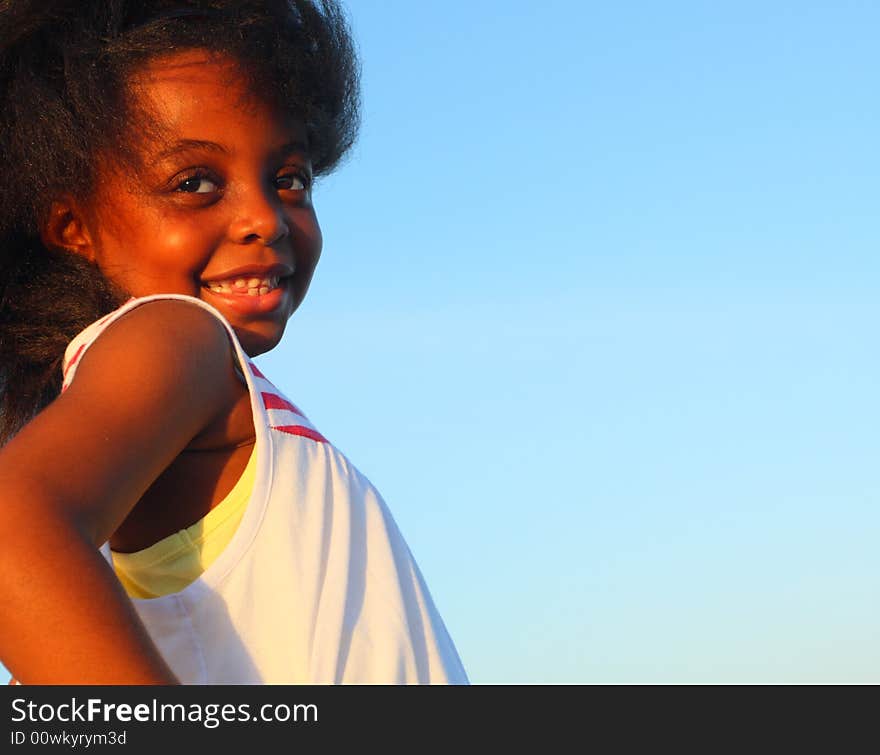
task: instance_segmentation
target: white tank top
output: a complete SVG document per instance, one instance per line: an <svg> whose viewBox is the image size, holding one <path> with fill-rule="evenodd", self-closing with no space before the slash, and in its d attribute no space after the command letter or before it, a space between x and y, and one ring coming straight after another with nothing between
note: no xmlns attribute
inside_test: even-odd
<svg viewBox="0 0 880 755"><path fill-rule="evenodd" d="M315 429L302 412L272 385L244 353L232 328L217 310L195 297L162 294L132 300L82 331L69 345L65 354L63 390L72 382L81 356L108 325L137 306L162 298L188 301L214 314L225 325L250 392L256 438L257 469L254 487L241 523L226 548L198 579L179 592L155 598L131 600L152 638L182 684L468 684L466 673L418 568L382 497L369 481ZM100 549L110 562L109 543Z"/></svg>

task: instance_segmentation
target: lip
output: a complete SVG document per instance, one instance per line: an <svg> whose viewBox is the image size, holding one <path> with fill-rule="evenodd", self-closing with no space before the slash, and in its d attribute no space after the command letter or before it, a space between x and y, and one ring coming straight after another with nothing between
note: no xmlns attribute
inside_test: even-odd
<svg viewBox="0 0 880 755"><path fill-rule="evenodd" d="M213 301L241 315L262 315L272 313L287 306L291 295L289 282L291 278L280 278L278 286L268 293L263 295L235 294L222 293L213 291L206 287L202 287L203 297L209 304ZM256 268L247 268L251 270Z"/></svg>
<svg viewBox="0 0 880 755"><path fill-rule="evenodd" d="M213 275L209 277L201 279L201 283L206 286L215 282L227 280L234 278L254 278L277 277L284 279L294 274L295 268L291 265L280 263L276 263L271 265L247 265L227 270L219 274Z"/></svg>

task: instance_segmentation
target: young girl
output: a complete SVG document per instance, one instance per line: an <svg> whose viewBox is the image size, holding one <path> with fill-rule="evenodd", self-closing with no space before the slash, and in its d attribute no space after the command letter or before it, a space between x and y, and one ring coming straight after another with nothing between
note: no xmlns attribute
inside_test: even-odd
<svg viewBox="0 0 880 755"><path fill-rule="evenodd" d="M0 4L0 381L3 447L0 457L0 659L22 684L407 683L467 683L466 673L409 551L377 491L250 360L276 346L309 285L323 245L310 194L314 177L331 171L352 144L358 123L357 65L343 15L335 3L300 0L14 0Z"/></svg>

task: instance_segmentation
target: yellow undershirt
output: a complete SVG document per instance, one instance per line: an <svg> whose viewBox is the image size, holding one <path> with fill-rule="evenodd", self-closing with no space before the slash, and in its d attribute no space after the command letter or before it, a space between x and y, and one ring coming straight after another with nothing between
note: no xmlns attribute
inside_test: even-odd
<svg viewBox="0 0 880 755"><path fill-rule="evenodd" d="M195 580L209 567L230 541L241 520L254 485L256 466L255 446L245 470L228 495L202 519L189 527L165 538L142 550L131 553L111 552L116 574L129 596L136 598L153 598L179 591Z"/></svg>

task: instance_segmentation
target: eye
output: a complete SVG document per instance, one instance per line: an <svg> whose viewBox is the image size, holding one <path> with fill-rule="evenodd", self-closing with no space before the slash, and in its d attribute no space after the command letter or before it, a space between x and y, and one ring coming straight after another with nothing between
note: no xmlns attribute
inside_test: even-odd
<svg viewBox="0 0 880 755"><path fill-rule="evenodd" d="M292 172L278 175L275 179L275 184L278 189L293 191L304 191L308 186L308 178L300 173Z"/></svg>
<svg viewBox="0 0 880 755"><path fill-rule="evenodd" d="M207 175L198 174L184 178L176 185L176 191L187 193L193 193L202 194L215 192L219 190L219 182Z"/></svg>

